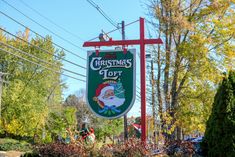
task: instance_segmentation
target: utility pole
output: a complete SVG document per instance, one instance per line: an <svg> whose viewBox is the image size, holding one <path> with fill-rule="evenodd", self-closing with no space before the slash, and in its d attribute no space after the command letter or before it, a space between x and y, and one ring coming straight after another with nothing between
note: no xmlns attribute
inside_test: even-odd
<svg viewBox="0 0 235 157"><path fill-rule="evenodd" d="M127 114L125 114L124 117L124 139L125 141L128 140L128 135L127 122ZM121 24L122 26L121 25L122 28L122 40L125 40L125 23L123 20Z"/></svg>
<svg viewBox="0 0 235 157"><path fill-rule="evenodd" d="M7 82L3 80L3 76L8 74L6 73L4 73L0 72L0 119L1 117L1 103L2 93L2 89L3 83L7 83Z"/></svg>
<svg viewBox="0 0 235 157"><path fill-rule="evenodd" d="M155 91L154 86L155 88L154 75L153 60L151 57L151 78L152 92L152 106L153 120L153 134L154 140L153 138L154 144L155 146L156 144L156 131L155 133L156 129L156 114L155 109L156 111L155 102Z"/></svg>

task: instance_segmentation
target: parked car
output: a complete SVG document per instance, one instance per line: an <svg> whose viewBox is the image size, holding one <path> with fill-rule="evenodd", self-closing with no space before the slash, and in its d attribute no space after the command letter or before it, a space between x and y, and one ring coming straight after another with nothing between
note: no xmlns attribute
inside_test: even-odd
<svg viewBox="0 0 235 157"><path fill-rule="evenodd" d="M190 141L190 142L195 139L197 138L194 137L190 137L186 139L186 141Z"/></svg>
<svg viewBox="0 0 235 157"><path fill-rule="evenodd" d="M191 142L195 143L202 142L203 137L199 137L192 139Z"/></svg>
<svg viewBox="0 0 235 157"><path fill-rule="evenodd" d="M201 155L202 155L202 151L200 145L201 141L202 143L203 137L198 137L191 140L192 144L193 143L196 154Z"/></svg>

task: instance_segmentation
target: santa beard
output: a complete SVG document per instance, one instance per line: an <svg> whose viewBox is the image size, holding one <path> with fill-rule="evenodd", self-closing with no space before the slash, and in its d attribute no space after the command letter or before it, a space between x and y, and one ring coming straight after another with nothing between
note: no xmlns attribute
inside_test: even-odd
<svg viewBox="0 0 235 157"><path fill-rule="evenodd" d="M102 102L103 102L105 106L111 107L112 106L118 107L122 105L123 105L123 104L125 100L125 98L119 98L115 96L111 96L107 98L102 98L104 97L100 96L97 98Z"/></svg>

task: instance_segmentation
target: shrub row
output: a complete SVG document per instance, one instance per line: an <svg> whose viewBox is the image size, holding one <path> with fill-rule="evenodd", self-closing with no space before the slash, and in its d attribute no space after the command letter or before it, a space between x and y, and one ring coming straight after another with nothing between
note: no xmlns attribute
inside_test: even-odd
<svg viewBox="0 0 235 157"><path fill-rule="evenodd" d="M32 147L31 144L28 143L24 141L20 141L12 139L1 139L0 142L0 151L6 151L15 150L24 152L29 151L33 148Z"/></svg>

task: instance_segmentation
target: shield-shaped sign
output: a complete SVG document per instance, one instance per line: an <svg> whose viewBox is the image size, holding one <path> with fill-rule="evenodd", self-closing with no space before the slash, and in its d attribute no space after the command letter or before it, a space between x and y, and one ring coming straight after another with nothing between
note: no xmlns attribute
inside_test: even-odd
<svg viewBox="0 0 235 157"><path fill-rule="evenodd" d="M112 119L120 117L127 113L133 105L135 98L135 90L136 84L135 78L136 72L135 49L131 49L124 52L119 50L101 51L98 54L94 51L89 51L87 58L87 86L86 93L87 103L92 112L96 114L97 116L109 119Z"/></svg>

